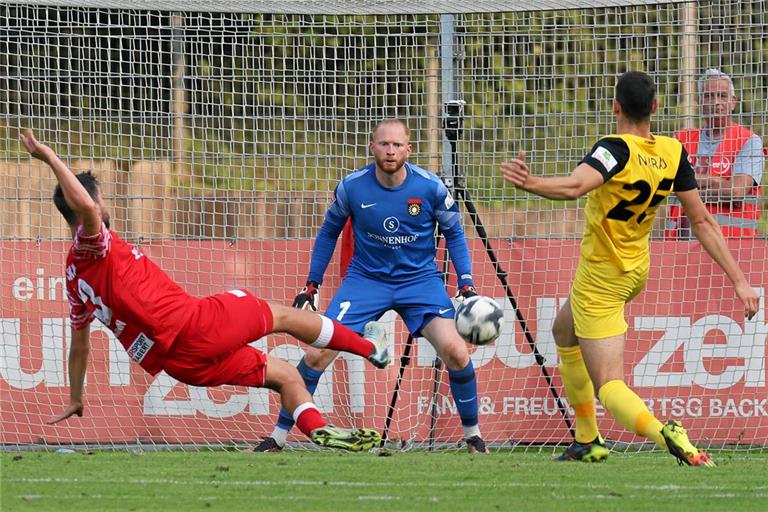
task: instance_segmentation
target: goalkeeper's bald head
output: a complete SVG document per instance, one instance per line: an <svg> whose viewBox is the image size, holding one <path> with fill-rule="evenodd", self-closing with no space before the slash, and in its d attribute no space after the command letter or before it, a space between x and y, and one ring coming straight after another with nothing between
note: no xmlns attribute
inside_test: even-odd
<svg viewBox="0 0 768 512"><path fill-rule="evenodd" d="M379 122L375 125L371 132L371 143L375 140L378 130L382 127L386 125L400 125L403 129L409 142L411 133L410 129L405 121L401 119L397 118L389 118L391 119L386 119Z"/></svg>

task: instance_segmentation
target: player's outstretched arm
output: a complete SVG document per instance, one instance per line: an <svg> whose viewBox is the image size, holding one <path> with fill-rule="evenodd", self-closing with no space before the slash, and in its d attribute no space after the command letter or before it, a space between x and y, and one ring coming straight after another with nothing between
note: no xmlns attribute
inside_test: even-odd
<svg viewBox="0 0 768 512"><path fill-rule="evenodd" d="M324 275L335 249L338 238L344 227L348 217L344 211L340 211L336 201L330 207L326 212L325 218L316 237L310 260L310 268L306 283L294 299L292 307L300 309L309 309L316 312L318 310L319 290Z"/></svg>
<svg viewBox="0 0 768 512"><path fill-rule="evenodd" d="M447 188L441 185L441 189L436 197L435 212L435 219L445 239L448 252L457 277L457 283L459 290L457 297L468 298L470 293L476 295L474 288L471 259L467 241L461 222L461 215Z"/></svg>
<svg viewBox="0 0 768 512"><path fill-rule="evenodd" d="M759 305L759 296L750 285L727 246L719 226L715 220L705 207L697 189L675 193L682 205L688 218L693 233L707 252L720 266L732 282L737 296L744 305L746 317L750 319L757 313Z"/></svg>
<svg viewBox="0 0 768 512"><path fill-rule="evenodd" d="M570 175L562 177L558 176L545 177L530 175L530 170L525 160L525 152L520 152L518 158L505 162L501 166L501 173L504 179L516 187L550 199L569 200L577 199L593 189L603 184L603 177L598 171L587 164L583 163L576 167Z"/></svg>
<svg viewBox="0 0 768 512"><path fill-rule="evenodd" d="M51 148L37 141L32 130L27 130L26 133L20 135L20 139L31 156L47 164L52 170L62 190L65 199L70 208L75 212L83 225L84 235L93 235L99 233L101 226L101 215L99 206L90 196L71 171L60 159Z"/></svg>
<svg viewBox="0 0 768 512"><path fill-rule="evenodd" d="M317 235L310 260L310 270L308 278L305 285L295 297L291 307L302 309L308 309L315 312L318 310L319 300L319 290L323 277L334 251L338 237L342 229L337 229L335 224L327 219L329 215L327 212L326 219Z"/></svg>
<svg viewBox="0 0 768 512"><path fill-rule="evenodd" d="M82 416L84 408L83 401L83 389L90 348L90 325L78 330L74 329L71 330L72 338L72 343L70 349L68 365L70 386L70 403L62 413L49 420L47 424L54 424L66 419L73 415Z"/></svg>

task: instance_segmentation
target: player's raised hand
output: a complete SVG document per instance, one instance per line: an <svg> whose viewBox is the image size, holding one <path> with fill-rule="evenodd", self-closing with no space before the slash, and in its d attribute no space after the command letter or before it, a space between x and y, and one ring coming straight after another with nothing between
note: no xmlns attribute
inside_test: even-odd
<svg viewBox="0 0 768 512"><path fill-rule="evenodd" d="M525 161L526 153L522 150L516 158L501 164L501 173L504 179L517 187L522 187L525 183L530 173L527 163Z"/></svg>
<svg viewBox="0 0 768 512"><path fill-rule="evenodd" d="M752 319L757 314L759 306L759 296L749 284L745 283L744 284L735 286L735 292L744 305L745 311L745 315L748 319Z"/></svg>
<svg viewBox="0 0 768 512"><path fill-rule="evenodd" d="M28 128L27 132L20 135L20 139L23 144L32 157L48 163L50 156L54 154L53 150L49 147L37 141L32 130Z"/></svg>
<svg viewBox="0 0 768 512"><path fill-rule="evenodd" d="M305 286L295 298L292 307L300 309L310 309L316 312L318 304L318 295L319 283L314 281L308 280Z"/></svg>
<svg viewBox="0 0 768 512"><path fill-rule="evenodd" d="M77 415L78 417L82 417L84 408L82 402L71 402L65 410L65 411L51 419L46 422L48 425L52 425L64 420L72 416L73 415Z"/></svg>

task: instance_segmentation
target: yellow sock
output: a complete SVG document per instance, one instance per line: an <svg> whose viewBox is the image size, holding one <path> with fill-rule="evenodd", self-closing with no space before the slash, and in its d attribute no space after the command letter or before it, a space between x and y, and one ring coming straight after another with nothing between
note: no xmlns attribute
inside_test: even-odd
<svg viewBox="0 0 768 512"><path fill-rule="evenodd" d="M599 434L595 412L595 397L594 388L585 366L581 351L578 346L565 348L557 346L560 359L559 370L568 399L575 412L575 437L577 442L588 443L594 440Z"/></svg>
<svg viewBox="0 0 768 512"><path fill-rule="evenodd" d="M655 418L641 399L620 380L613 380L604 384L599 390L599 398L604 406L620 424L633 433L649 438L662 448L667 446L660 432L663 426L661 422Z"/></svg>

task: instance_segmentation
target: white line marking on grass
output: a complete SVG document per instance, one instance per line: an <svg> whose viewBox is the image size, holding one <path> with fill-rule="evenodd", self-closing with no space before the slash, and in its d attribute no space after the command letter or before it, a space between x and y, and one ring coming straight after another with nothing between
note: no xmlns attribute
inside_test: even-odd
<svg viewBox="0 0 768 512"><path fill-rule="evenodd" d="M643 494L636 494L617 491L617 495L595 494L555 493L549 494L548 498L565 501L569 503L617 500L649 500L648 496ZM710 494L696 492L688 494L675 494L674 500L712 500L718 503L722 500L729 500L734 498L749 499L763 499L768 497L766 493L741 494L737 493L727 494ZM109 495L100 494L96 495L88 495L86 499L96 502L100 500L106 500L113 504L122 500L141 501L157 505L159 499L155 496L138 496L134 494L121 494ZM19 500L31 503L37 500L83 500L83 493L52 494L20 495L14 497ZM267 496L256 495L248 497L249 501L269 503L300 502L314 501L318 497L300 496ZM359 496L342 499L348 502L351 498L361 502L381 502L398 501L405 498L398 496ZM214 502L225 504L238 498L215 496L208 496L195 499L202 502ZM438 496L423 495L407 498L412 501L425 501L437 503L441 500Z"/></svg>
<svg viewBox="0 0 768 512"><path fill-rule="evenodd" d="M92 501L101 500L129 500L136 501L140 500L147 501L156 501L159 499L154 496L142 496L129 493L127 494L88 494L87 499ZM31 495L16 495L15 498L25 501L29 501L42 499L69 500L80 500L84 498L83 494L79 492L64 494L57 494L51 493ZM278 502L291 501L305 501L317 499L315 497L307 496L291 496L287 495L275 496L269 496L255 495L248 498L249 501L274 501ZM217 496L195 497L199 501L228 501L236 498L232 498Z"/></svg>
<svg viewBox="0 0 768 512"><path fill-rule="evenodd" d="M211 485L241 487L284 486L288 485L309 487L322 486L332 486L358 488L370 488L391 487L391 482L380 482L317 480L192 480L170 479L110 479L51 477L29 478L5 479L9 482L22 483L46 483L83 484L106 483L142 485L154 485L205 486ZM550 490L555 485L551 482L479 482L425 481L423 482L406 482L398 483L398 487L423 488L478 488L482 489L493 488L544 488ZM623 488L665 491L718 491L733 492L733 488L708 484L696 485L647 485L627 484L622 486L594 483L589 485L589 489L607 489L611 491ZM584 485L580 483L570 484L566 482L557 482L557 489L584 489ZM768 486L763 485L750 488L749 492L768 489Z"/></svg>

